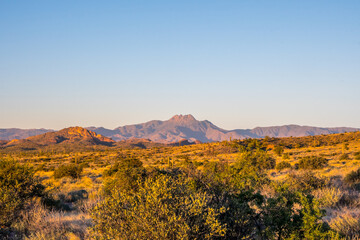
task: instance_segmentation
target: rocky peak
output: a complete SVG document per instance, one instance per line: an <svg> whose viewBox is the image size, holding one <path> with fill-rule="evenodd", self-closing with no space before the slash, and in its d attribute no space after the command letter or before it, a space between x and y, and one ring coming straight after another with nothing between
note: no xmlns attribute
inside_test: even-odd
<svg viewBox="0 0 360 240"><path fill-rule="evenodd" d="M193 122L198 121L190 114L185 114L187 115L178 114L180 115L176 115L171 118L170 121L174 122L183 123Z"/></svg>

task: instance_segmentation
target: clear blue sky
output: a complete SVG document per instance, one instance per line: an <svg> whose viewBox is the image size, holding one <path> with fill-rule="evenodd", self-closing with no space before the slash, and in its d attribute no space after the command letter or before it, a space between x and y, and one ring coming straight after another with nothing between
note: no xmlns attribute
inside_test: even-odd
<svg viewBox="0 0 360 240"><path fill-rule="evenodd" d="M156 119L165 120L176 114L192 114L199 120L206 119L223 128L230 129L289 124L296 124L328 127L333 126L360 127L360 1L267 0L201 1L92 1L88 0L78 1L10 1L3 0L0 4L0 128L48 128L59 129L70 126L103 126L109 128Z"/></svg>

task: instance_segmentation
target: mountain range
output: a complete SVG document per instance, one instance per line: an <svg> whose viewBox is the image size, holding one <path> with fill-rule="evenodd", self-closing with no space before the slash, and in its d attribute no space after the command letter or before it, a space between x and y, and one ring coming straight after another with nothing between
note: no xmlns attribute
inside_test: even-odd
<svg viewBox="0 0 360 240"><path fill-rule="evenodd" d="M198 121L191 115L174 115L171 119L163 121L155 120L144 123L124 126L113 129L108 129L101 127L88 127L89 132L94 132L102 137L106 137L106 140L99 140L100 142L104 141L109 143L108 139L116 141L121 141L131 139L148 139L153 142L166 143L172 143L186 140L194 142L207 142L220 141L232 139L257 138L262 138L266 136L273 137L292 137L310 136L326 134L350 132L359 131L360 129L356 128L341 127L333 128L324 128L307 126L291 125L267 127L259 127L252 129L244 129L226 130L218 127L206 120L202 121ZM15 139L22 139L45 133L49 135L55 130L43 129L0 129L0 140L5 140L9 141ZM55 138L51 141L57 141Z"/></svg>

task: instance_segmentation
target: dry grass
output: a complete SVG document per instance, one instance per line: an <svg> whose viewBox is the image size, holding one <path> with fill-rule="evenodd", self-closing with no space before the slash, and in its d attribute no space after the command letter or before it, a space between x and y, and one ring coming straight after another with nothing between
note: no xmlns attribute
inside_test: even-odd
<svg viewBox="0 0 360 240"><path fill-rule="evenodd" d="M17 229L22 232L24 232L26 236L25 239L30 240L58 240L81 239L86 239L88 232L87 230L90 225L91 227L91 219L88 213L80 210L76 211L68 212L49 210L44 207L41 204L35 203L32 208L23 213L22 217L22 221L17 225Z"/></svg>
<svg viewBox="0 0 360 240"><path fill-rule="evenodd" d="M329 224L332 229L338 232L344 236L348 239L359 239L360 237L360 209L356 208L341 208L343 209L328 211L328 215L325 219Z"/></svg>

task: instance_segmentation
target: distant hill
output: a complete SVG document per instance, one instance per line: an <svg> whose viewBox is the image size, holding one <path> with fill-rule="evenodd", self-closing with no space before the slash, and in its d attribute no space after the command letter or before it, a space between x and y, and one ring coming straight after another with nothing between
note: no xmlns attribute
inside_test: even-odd
<svg viewBox="0 0 360 240"><path fill-rule="evenodd" d="M273 137L292 137L310 136L335 133L352 132L357 131L360 129L343 127L335 128L324 128L304 126L295 125L291 125L268 127L259 127L252 129L247 129L225 130L216 126L209 121L198 121L191 115L176 115L170 119L165 121L155 120L140 124L128 125L111 130L111 129L90 127L88 129L118 141L133 138L144 138L149 139L155 142L169 143L182 141L184 139L195 142L195 141L206 142L220 141L232 139L257 138L262 138L266 136Z"/></svg>
<svg viewBox="0 0 360 240"><path fill-rule="evenodd" d="M29 149L45 146L56 145L65 145L69 144L83 146L101 145L106 146L111 146L116 142L111 139L103 136L87 129L80 127L71 127L59 131L53 132L49 132L19 140L15 139L7 143L4 147L10 147L14 146Z"/></svg>
<svg viewBox="0 0 360 240"><path fill-rule="evenodd" d="M23 129L13 128L9 128L7 129L0 129L0 140L8 140L19 139L23 139L27 138L31 136L34 136L48 132L54 131L55 130L45 129Z"/></svg>
<svg viewBox="0 0 360 240"><path fill-rule="evenodd" d="M207 142L220 141L232 139L257 138L262 138L266 136L273 137L291 137L312 136L326 134L350 132L358 131L360 129L343 127L335 128L323 128L307 126L291 125L267 127L259 127L252 129L244 129L226 130L218 127L206 120L202 121L198 121L191 115L175 115L170 119L165 121L155 120L144 123L131 125L122 126L112 130L101 127L90 127L86 129L117 141L136 139L144 139L142 140L131 140L139 142L120 142L125 146L132 145L147 146L154 145L156 142L168 144L181 142L185 140L192 142ZM36 135L37 131L50 132L54 130L38 129L25 130L17 129L0 129L0 140L6 140L21 139L21 136ZM187 144L186 141L180 144Z"/></svg>

